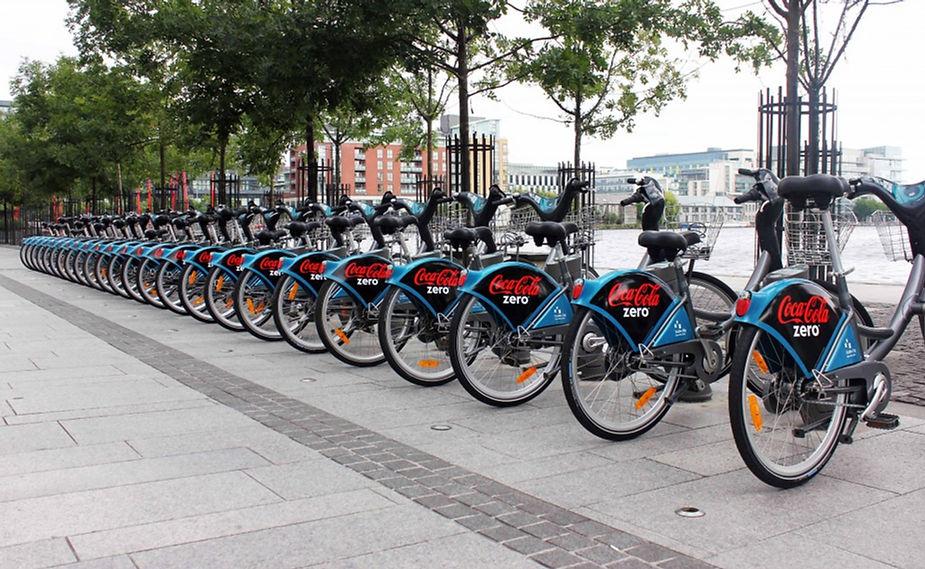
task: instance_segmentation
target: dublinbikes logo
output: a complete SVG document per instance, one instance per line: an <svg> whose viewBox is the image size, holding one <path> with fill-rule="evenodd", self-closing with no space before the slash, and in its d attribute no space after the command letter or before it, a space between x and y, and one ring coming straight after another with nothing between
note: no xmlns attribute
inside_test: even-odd
<svg viewBox="0 0 925 569"><path fill-rule="evenodd" d="M640 307L651 308L659 306L661 299L661 285L653 283L644 283L637 286L628 286L625 281L620 281L613 286L608 294L607 303L609 307Z"/></svg>
<svg viewBox="0 0 925 569"><path fill-rule="evenodd" d="M827 300L823 296L815 295L803 301L794 301L792 297L788 295L783 297L778 306L777 317L780 324L816 325L825 324L829 322L831 315Z"/></svg>
<svg viewBox="0 0 925 569"><path fill-rule="evenodd" d="M496 274L489 283L489 294L494 296L499 295L515 295L525 297L534 297L539 296L541 292L540 281L541 277L533 275L525 275L518 278L505 278L503 274Z"/></svg>
<svg viewBox="0 0 925 569"><path fill-rule="evenodd" d="M421 267L415 273L413 277L413 284L420 286L434 286L455 288L460 286L464 283L465 275L461 269L451 268L446 268L435 271L428 271L426 267Z"/></svg>

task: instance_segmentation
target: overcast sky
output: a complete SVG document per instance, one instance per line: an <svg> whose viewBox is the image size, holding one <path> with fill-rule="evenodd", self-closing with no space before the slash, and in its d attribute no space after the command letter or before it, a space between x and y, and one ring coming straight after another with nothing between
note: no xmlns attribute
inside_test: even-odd
<svg viewBox="0 0 925 569"><path fill-rule="evenodd" d="M925 70L922 35L925 24L925 0L907 0L899 5L870 8L829 85L837 89L839 109L838 135L845 146L855 148L884 145L901 146L905 159L905 182L925 180ZM749 70L737 74L729 61L705 64L689 84L687 99L671 103L659 116L640 117L633 133L618 133L612 140L585 140L583 156L605 166L623 166L628 158L659 153L699 151L709 147L754 148L757 135L756 105L758 92L767 87L775 89L784 82L784 69L780 65L762 70L757 76ZM509 160L549 165L571 157L571 131L562 124L534 118L538 116L555 116L555 109L537 88L515 84L498 92L499 102L476 98L471 105L474 114L502 119L502 135L509 139ZM58 55L76 52L64 20L68 12L65 0L0 0L0 98L10 98L9 83L23 58L53 61ZM750 0L717 0L731 19L745 5L754 10L761 10L761 2ZM502 22L502 30L511 26Z"/></svg>

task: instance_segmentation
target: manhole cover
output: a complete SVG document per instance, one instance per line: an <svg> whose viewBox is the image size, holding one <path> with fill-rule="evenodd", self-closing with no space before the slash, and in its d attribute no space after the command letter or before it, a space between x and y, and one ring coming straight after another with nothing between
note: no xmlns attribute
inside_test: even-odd
<svg viewBox="0 0 925 569"><path fill-rule="evenodd" d="M696 518L703 517L706 513L695 507L687 506L678 509L674 512L679 516L689 518Z"/></svg>
<svg viewBox="0 0 925 569"><path fill-rule="evenodd" d="M447 431L452 429L451 425L441 424L430 425L430 430L441 431Z"/></svg>
<svg viewBox="0 0 925 569"><path fill-rule="evenodd" d="M299 381L303 382L308 383L316 382L317 381L316 378L303 378Z"/></svg>

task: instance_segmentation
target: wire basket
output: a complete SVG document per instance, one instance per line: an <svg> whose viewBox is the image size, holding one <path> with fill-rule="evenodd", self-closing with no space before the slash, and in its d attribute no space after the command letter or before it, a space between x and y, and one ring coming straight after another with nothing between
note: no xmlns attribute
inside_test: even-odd
<svg viewBox="0 0 925 569"><path fill-rule="evenodd" d="M804 264L811 266L831 266L831 256L822 220L822 212L808 210L794 211L788 206L784 219L788 263L791 265ZM832 221L839 251L843 251L850 236L857 224L857 219L852 210L851 203L840 200L831 205Z"/></svg>
<svg viewBox="0 0 925 569"><path fill-rule="evenodd" d="M872 214L870 219L876 229L886 256L893 261L911 261L913 257L908 232L905 226L899 222L891 212L885 211L877 211Z"/></svg>
<svg viewBox="0 0 925 569"><path fill-rule="evenodd" d="M439 205L437 210L429 225L430 230L435 241L442 241L444 232L458 227L465 226L469 223L468 214L468 210L461 204L456 201Z"/></svg>
<svg viewBox="0 0 925 569"><path fill-rule="evenodd" d="M719 235L725 223L725 215L722 211L717 211L712 214L712 218L705 222L695 222L682 225L677 223L670 223L668 229L677 232L692 232L697 233L700 237L700 242L688 248L681 256L683 259L709 261Z"/></svg>

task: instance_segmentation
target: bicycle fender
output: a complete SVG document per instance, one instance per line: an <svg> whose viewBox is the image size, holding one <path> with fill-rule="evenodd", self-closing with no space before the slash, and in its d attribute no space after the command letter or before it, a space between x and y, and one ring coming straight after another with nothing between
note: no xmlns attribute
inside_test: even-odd
<svg viewBox="0 0 925 569"><path fill-rule="evenodd" d="M270 288L274 288L279 279L284 258L294 257L296 254L289 250L279 249L271 249L248 255L245 256L242 270L249 270L256 275Z"/></svg>
<svg viewBox="0 0 925 569"><path fill-rule="evenodd" d="M165 244L163 245L159 245L147 248L145 252L141 256L148 259L158 261L162 261L175 245L169 245Z"/></svg>
<svg viewBox="0 0 925 569"><path fill-rule="evenodd" d="M368 307L373 306L380 301L388 285L388 278L392 275L393 265L392 261L378 255L370 254L360 254L335 262L326 263L324 277L337 283L352 297L358 302Z"/></svg>
<svg viewBox="0 0 925 569"><path fill-rule="evenodd" d="M683 302L667 283L651 273L634 269L615 271L596 279L584 281L580 296L573 300L574 304L588 309L600 315L618 331L633 350L638 351L641 346L652 348L694 339L694 329L687 311L683 309Z"/></svg>
<svg viewBox="0 0 925 569"><path fill-rule="evenodd" d="M394 266L392 275L388 280L388 284L398 287L416 299L428 309L432 315L448 315L456 303L459 297L459 288L466 281L467 271L462 265L446 259L431 258L418 260L403 266Z"/></svg>
<svg viewBox="0 0 925 569"><path fill-rule="evenodd" d="M184 255L182 260L185 265L192 265L198 270L207 273L209 269L210 263L213 257L219 253L225 251L225 248L221 246L208 246L188 250Z"/></svg>
<svg viewBox="0 0 925 569"><path fill-rule="evenodd" d="M281 274L291 277L308 290L316 297L319 290L325 279L324 274L324 262L335 261L339 259L336 255L323 251L316 251L282 259Z"/></svg>
<svg viewBox="0 0 925 569"><path fill-rule="evenodd" d="M182 268L184 259L186 255L200 248L200 245L191 244L174 247L165 253L162 257L165 261Z"/></svg>
<svg viewBox="0 0 925 569"><path fill-rule="evenodd" d="M744 316L735 318L738 323L756 327L767 333L781 344L796 362L805 377L812 377L812 370L829 371L860 362L863 357L855 328L840 309L838 302L826 289L811 281L803 279L785 279L774 283L752 294L749 308Z"/></svg>
<svg viewBox="0 0 925 569"><path fill-rule="evenodd" d="M561 293L562 287L549 275L534 265L516 261L498 263L481 271L471 271L460 291L476 297L501 318L504 323L514 330L537 322L537 316L544 312L547 306L562 297ZM566 301L568 313L562 313L560 325L567 323L571 317L571 308Z"/></svg>
<svg viewBox="0 0 925 569"><path fill-rule="evenodd" d="M213 255L209 263L209 267L217 267L226 274L236 279L239 272L243 271L243 264L245 260L245 255L252 254L255 250L249 247L235 247Z"/></svg>

